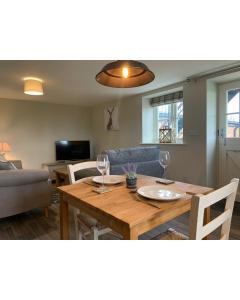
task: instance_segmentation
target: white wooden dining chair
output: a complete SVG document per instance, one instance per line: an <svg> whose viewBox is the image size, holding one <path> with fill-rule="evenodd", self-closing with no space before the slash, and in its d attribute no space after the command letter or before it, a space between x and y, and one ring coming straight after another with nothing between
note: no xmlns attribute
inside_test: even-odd
<svg viewBox="0 0 240 300"><path fill-rule="evenodd" d="M90 236L90 239L98 240L99 236L100 236L107 233L112 231L111 229L106 227L99 223L96 219L85 213L80 211L79 209L74 208L74 219L75 229L76 239L84 239L88 236ZM92 168L96 168L96 161L86 161L88 162L77 163L79 164L69 165L67 166L70 184L75 184L84 181L85 178L83 178L76 180L75 175L76 172L79 171ZM109 169L106 174L109 175Z"/></svg>
<svg viewBox="0 0 240 300"><path fill-rule="evenodd" d="M229 239L229 235L230 231L232 215L238 187L239 179L233 178L229 184L207 195L197 195L193 197L191 203L190 226L190 239L195 240L200 240L204 238L221 226L220 240L225 240ZM204 213L206 208L224 199L226 199L225 207L224 212L208 223L209 224L204 225ZM166 232L162 233L154 239L161 239L176 240L187 239L186 236L170 228Z"/></svg>

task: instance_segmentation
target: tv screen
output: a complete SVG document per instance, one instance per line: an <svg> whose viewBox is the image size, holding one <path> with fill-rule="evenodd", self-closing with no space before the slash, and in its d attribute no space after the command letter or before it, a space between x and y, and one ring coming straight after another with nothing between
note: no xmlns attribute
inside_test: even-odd
<svg viewBox="0 0 240 300"><path fill-rule="evenodd" d="M61 141L57 141L55 142L56 148L56 160L75 160L90 159L90 142L88 141L70 141L65 140Z"/></svg>

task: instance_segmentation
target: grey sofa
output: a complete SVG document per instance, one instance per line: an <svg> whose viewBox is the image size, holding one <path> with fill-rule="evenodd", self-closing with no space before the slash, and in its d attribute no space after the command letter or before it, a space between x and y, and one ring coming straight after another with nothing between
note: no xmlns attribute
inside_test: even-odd
<svg viewBox="0 0 240 300"><path fill-rule="evenodd" d="M48 179L49 175L48 171L42 170L24 170L13 169L9 170L0 170L0 218L6 217L25 212L31 210L35 208L47 208L49 205L51 200L52 190L51 186L48 183Z"/></svg>
<svg viewBox="0 0 240 300"><path fill-rule="evenodd" d="M160 148L156 146L152 147L139 147L122 149L112 150L105 150L104 153L108 155L110 163L110 174L120 175L124 173L122 169L122 166L128 163L135 163L137 166L137 173L140 174L156 177L162 177L164 171L162 166L160 164L159 160L160 152Z"/></svg>

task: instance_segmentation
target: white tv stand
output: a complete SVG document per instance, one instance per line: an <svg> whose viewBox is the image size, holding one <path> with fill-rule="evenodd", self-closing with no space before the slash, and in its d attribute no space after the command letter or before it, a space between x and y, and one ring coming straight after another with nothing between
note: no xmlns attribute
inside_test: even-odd
<svg viewBox="0 0 240 300"><path fill-rule="evenodd" d="M60 169L65 167L69 164L75 164L86 161L89 161L89 159L84 159L86 160L64 160L52 162L44 163L42 163L42 168L44 169L48 169L50 175L50 179L53 180L57 179L56 178L56 175L54 171L55 170Z"/></svg>

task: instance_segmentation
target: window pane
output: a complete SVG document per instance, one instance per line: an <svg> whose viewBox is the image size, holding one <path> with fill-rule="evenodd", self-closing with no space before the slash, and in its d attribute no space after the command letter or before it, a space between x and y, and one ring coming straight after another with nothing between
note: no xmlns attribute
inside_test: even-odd
<svg viewBox="0 0 240 300"><path fill-rule="evenodd" d="M227 113L239 113L239 90L237 89L238 90L234 89L236 90L229 90L227 94Z"/></svg>
<svg viewBox="0 0 240 300"><path fill-rule="evenodd" d="M177 107L177 113L178 117L182 117L183 115L183 102L179 102L175 104Z"/></svg>
<svg viewBox="0 0 240 300"><path fill-rule="evenodd" d="M159 128L162 128L166 126L169 127L171 127L171 105L163 105L158 107L158 116L159 124Z"/></svg>
<svg viewBox="0 0 240 300"><path fill-rule="evenodd" d="M227 115L227 138L239 138L240 136L239 128L240 126L239 114L229 114L231 115Z"/></svg>
<svg viewBox="0 0 240 300"><path fill-rule="evenodd" d="M179 102L175 104L177 108L176 110L177 116L176 123L177 121L176 128L176 138L179 139L183 139L183 102Z"/></svg>
<svg viewBox="0 0 240 300"><path fill-rule="evenodd" d="M166 127L172 129L172 142L176 142L178 140L182 140L183 138L183 102L181 101L176 103L164 105L158 107L158 129L162 129Z"/></svg>

